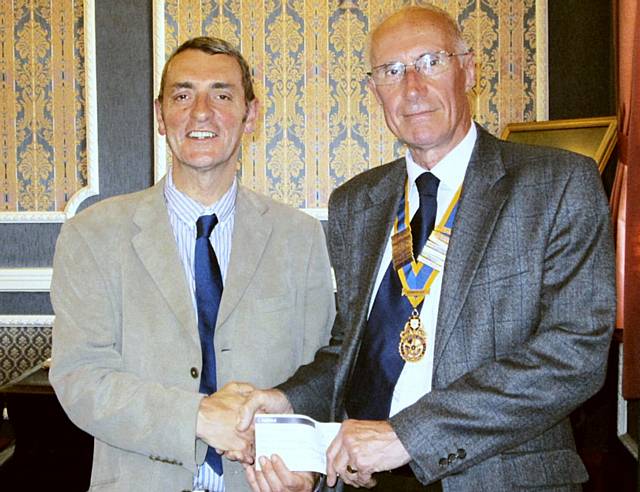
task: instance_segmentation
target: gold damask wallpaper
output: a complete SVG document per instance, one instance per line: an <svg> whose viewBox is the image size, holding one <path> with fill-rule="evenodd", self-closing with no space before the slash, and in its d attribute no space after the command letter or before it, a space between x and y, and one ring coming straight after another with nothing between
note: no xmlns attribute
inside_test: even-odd
<svg viewBox="0 0 640 492"><path fill-rule="evenodd" d="M0 212L61 212L74 194L87 184L87 162L85 116L84 29L84 5L82 0L0 0Z"/></svg>
<svg viewBox="0 0 640 492"><path fill-rule="evenodd" d="M369 69L365 52L368 32L386 15L402 6L422 2L403 0L158 0L164 35L158 42L163 43L164 59L185 39L203 34L221 37L239 46L253 69L258 96L262 103L262 122L252 139L244 139L240 179L246 185L299 208L324 208L332 190L351 176L401 155L403 151L386 128L381 110L367 89L365 72ZM478 80L471 96L476 120L497 135L508 122L534 120L536 115L536 0L441 0L432 2L447 10L459 20L468 42L476 54Z"/></svg>

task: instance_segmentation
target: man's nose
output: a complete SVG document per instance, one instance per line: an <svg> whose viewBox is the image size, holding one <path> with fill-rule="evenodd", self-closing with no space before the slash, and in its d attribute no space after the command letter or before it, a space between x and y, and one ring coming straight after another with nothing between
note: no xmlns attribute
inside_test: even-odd
<svg viewBox="0 0 640 492"><path fill-rule="evenodd" d="M414 64L406 66L405 73L403 78L403 82L407 95L422 95L428 91L428 81L416 68Z"/></svg>
<svg viewBox="0 0 640 492"><path fill-rule="evenodd" d="M194 103L192 109L192 115L195 119L199 120L203 120L208 118L211 114L213 109L211 105L207 94L199 94L195 96Z"/></svg>

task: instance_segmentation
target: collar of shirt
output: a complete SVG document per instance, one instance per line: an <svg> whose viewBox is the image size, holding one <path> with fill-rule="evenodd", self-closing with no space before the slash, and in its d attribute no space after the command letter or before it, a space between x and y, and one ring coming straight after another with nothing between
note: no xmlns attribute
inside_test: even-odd
<svg viewBox="0 0 640 492"><path fill-rule="evenodd" d="M237 192L237 178L234 177L232 184L222 197L208 208L204 206L176 188L172 176L172 167L167 173L164 190L164 194L167 206L176 216L179 220L192 229L195 237L197 219L201 216L215 213L218 219L218 223L222 225L229 221L235 210L235 204Z"/></svg>
<svg viewBox="0 0 640 492"><path fill-rule="evenodd" d="M474 123L472 122L469 130L460 143L455 147L439 162L430 170L440 181L440 185L444 184L449 189L455 191L462 184L477 137L477 130ZM420 175L427 171L416 163L412 157L411 153L408 149L405 156L407 169L407 173L411 187L410 192L417 191L415 181Z"/></svg>

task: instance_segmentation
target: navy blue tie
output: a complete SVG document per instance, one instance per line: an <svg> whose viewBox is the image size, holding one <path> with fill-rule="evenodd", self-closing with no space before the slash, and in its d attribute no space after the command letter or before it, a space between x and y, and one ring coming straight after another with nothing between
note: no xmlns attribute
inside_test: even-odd
<svg viewBox="0 0 640 492"><path fill-rule="evenodd" d="M195 289L198 319L198 327L202 351L202 366L200 386L200 392L208 395L217 391L216 372L216 364L214 346L214 333L223 287L222 276L217 259L209 238L218 220L215 214L208 216L201 216L197 221L197 234L194 259L195 283ZM222 464L221 457L212 447L208 447L205 460L218 475L222 475Z"/></svg>
<svg viewBox="0 0 640 492"><path fill-rule="evenodd" d="M413 309L406 297L402 296L402 287L397 273L393 268L393 262L390 262L379 288L365 328L365 332L347 394L345 403L348 417L366 420L384 420L388 418L394 389L404 364L398 349L401 332ZM429 172L425 172L416 179L416 183L420 197L420 205L411 222L414 258L419 254L434 226L437 206L437 190L440 180Z"/></svg>

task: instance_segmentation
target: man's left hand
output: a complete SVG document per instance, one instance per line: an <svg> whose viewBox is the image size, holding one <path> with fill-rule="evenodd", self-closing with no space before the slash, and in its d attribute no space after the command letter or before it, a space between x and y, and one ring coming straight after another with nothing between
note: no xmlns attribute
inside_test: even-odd
<svg viewBox="0 0 640 492"><path fill-rule="evenodd" d="M288 469L282 459L277 455L273 455L270 460L263 456L259 457L261 469L261 471L255 470L254 466L244 464L246 477L251 487L254 492L309 492L313 490L314 484L316 479L315 474L308 472L293 472Z"/></svg>
<svg viewBox="0 0 640 492"><path fill-rule="evenodd" d="M384 421L346 420L342 424L337 435L327 450L327 483L330 487L334 486L339 475L346 484L358 487L372 487L376 484L373 473L397 468L409 462L411 458L389 423Z"/></svg>

